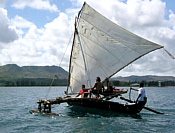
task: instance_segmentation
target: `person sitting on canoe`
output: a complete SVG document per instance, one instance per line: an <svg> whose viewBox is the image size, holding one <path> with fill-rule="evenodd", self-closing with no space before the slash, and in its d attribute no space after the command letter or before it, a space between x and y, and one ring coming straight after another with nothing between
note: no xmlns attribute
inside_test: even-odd
<svg viewBox="0 0 175 133"><path fill-rule="evenodd" d="M96 82L92 88L89 89L91 89L90 94L90 99L91 97L91 93L95 94L98 99L99 95L100 94L104 91L104 87L102 83L101 84L101 80L100 77L97 77L96 80Z"/></svg>
<svg viewBox="0 0 175 133"><path fill-rule="evenodd" d="M87 98L88 95L89 94L84 92L88 92L88 89L85 89L85 85L82 85L82 88L76 97L79 97L81 94L81 98Z"/></svg>
<svg viewBox="0 0 175 133"><path fill-rule="evenodd" d="M113 88L110 82L109 83L109 78L106 78L105 81L107 85L107 89L103 92L106 93L113 93Z"/></svg>
<svg viewBox="0 0 175 133"><path fill-rule="evenodd" d="M139 88L139 89L130 88L133 90L139 91L138 92L138 96L136 100L136 104L141 105L139 106L144 106L146 104L147 100L146 94L145 93L145 89L143 88L144 84L142 83L140 83Z"/></svg>

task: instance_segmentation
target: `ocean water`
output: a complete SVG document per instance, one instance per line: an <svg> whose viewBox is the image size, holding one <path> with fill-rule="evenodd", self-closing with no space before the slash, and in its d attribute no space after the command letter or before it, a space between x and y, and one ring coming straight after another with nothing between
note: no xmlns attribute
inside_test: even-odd
<svg viewBox="0 0 175 133"><path fill-rule="evenodd" d="M75 107L69 106L65 103L58 105L52 106L52 112L60 114L59 116L53 115L31 114L29 112L30 109L37 109L37 101L44 98L49 88L50 87L0 87L0 133L70 133L100 133L98 132L107 133L154 133L164 133L166 132L171 133L175 133L175 87L152 87L146 88L146 91L148 99L146 106L155 110L160 111L164 113L164 115L156 114L149 111L143 109L139 114L130 115L130 114L119 113L89 108ZM60 96L63 96L63 93L66 89L66 87L52 87L48 96L48 99L53 99ZM135 91L131 93L132 99L136 98L137 95ZM128 93L122 96L128 99ZM119 101L118 98L114 100Z"/></svg>

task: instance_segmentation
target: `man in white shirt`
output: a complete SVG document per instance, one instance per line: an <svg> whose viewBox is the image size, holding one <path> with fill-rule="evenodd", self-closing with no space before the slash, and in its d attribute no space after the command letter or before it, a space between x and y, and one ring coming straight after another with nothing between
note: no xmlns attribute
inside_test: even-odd
<svg viewBox="0 0 175 133"><path fill-rule="evenodd" d="M147 100L146 94L145 93L145 89L143 88L144 84L142 83L140 83L139 88L140 89L136 89L130 88L133 90L139 91L138 92L138 96L136 100L136 104L143 106L146 104Z"/></svg>

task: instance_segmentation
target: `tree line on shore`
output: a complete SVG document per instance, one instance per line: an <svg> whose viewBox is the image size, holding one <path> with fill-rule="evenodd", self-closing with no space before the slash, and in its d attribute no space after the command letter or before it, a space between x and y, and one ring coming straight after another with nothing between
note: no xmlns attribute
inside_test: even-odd
<svg viewBox="0 0 175 133"><path fill-rule="evenodd" d="M23 78L24 79L9 80L0 80L0 86L50 86L51 84L52 83L53 86L66 86L67 84L67 79L55 79L53 82L53 84L52 81L52 79L46 78L39 78L35 79Z"/></svg>
<svg viewBox="0 0 175 133"><path fill-rule="evenodd" d="M143 82L146 87L160 87L171 86L175 86L175 81L160 81L162 82L158 81L147 81L135 82L137 81L133 82L127 82L113 81L113 85L116 86L130 86L131 84L140 83L142 82L142 84Z"/></svg>
<svg viewBox="0 0 175 133"><path fill-rule="evenodd" d="M50 86L52 82L52 79L48 78L38 78L34 79L26 78L21 78L23 79L9 80L0 80L0 86ZM160 81L162 82L158 81L140 81L143 82L145 86L151 87L155 87L162 86L162 87L167 86L175 86L175 81ZM130 86L132 84L137 83L141 83L139 82L126 82L115 80L113 81L111 81L114 86ZM55 86L67 86L67 79L56 79L54 80L52 85Z"/></svg>

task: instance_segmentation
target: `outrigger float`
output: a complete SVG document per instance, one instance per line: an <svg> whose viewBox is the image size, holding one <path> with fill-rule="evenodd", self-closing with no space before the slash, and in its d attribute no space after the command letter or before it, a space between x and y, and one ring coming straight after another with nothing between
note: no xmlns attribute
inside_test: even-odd
<svg viewBox="0 0 175 133"><path fill-rule="evenodd" d="M93 83L97 77L99 77L104 81L107 77L108 79L130 64L143 56L155 50L163 48L162 46L138 36L130 32L114 23L96 11L91 7L87 4L85 2L83 6L75 20L75 26L74 35L70 57L69 69L68 86L64 97L59 97L55 99L49 100L38 100L38 109L29 111L32 113L55 114L51 112L51 106L54 104L68 103L70 105L76 105L85 107L89 107L119 112L130 113L139 113L143 108L148 110L150 110L143 106L141 107L129 100L121 97L121 99L127 101L132 103L124 104L118 102L110 101L111 98L117 97L126 92L127 91L122 91L118 93L107 94L100 98L83 98L85 97L77 98L71 96L74 94L76 94L80 91L83 84L88 88L92 88L92 81ZM175 59L166 49L165 51L174 59ZM157 112L151 109L150 111L157 113L162 114L161 112Z"/></svg>

